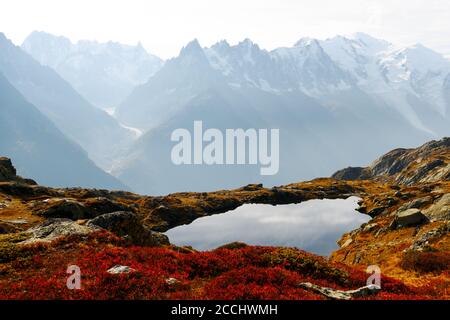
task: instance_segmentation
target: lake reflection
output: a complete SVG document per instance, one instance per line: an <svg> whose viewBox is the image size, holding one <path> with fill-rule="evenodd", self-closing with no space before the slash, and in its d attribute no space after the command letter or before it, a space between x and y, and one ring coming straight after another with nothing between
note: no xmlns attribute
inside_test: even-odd
<svg viewBox="0 0 450 320"><path fill-rule="evenodd" d="M181 246L188 245L200 250L209 250L230 242L239 241L254 245L280 246L295 247L321 255L328 255L338 248L336 241L345 233L368 221L370 217L355 211L359 198L351 197L347 199L326 200L311 200L298 204L281 205L275 206L260 204L246 204L234 210L221 214L200 218L188 225L180 226L167 231L166 234L172 243Z"/></svg>

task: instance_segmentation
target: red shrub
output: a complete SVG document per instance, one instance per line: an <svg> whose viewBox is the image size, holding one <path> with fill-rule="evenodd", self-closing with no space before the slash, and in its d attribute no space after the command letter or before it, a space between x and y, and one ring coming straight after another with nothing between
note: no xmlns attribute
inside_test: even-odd
<svg viewBox="0 0 450 320"><path fill-rule="evenodd" d="M205 298L210 299L242 300L253 299L320 299L321 297L298 288L298 284L301 279L296 273L285 270L281 268L264 268L248 267L243 269L233 270L218 277L205 286Z"/></svg>
<svg viewBox="0 0 450 320"><path fill-rule="evenodd" d="M223 248L208 252L194 252L182 253L166 248L132 247L124 247L122 241L109 233L101 232L79 238L58 240L49 245L33 245L22 248L17 252L8 247L3 251L5 259L0 265L0 299L324 299L321 295L307 291L298 287L299 282L312 282L318 285L339 289L353 289L365 285L368 276L364 271L338 264L332 263L323 258L292 248L255 247L249 246L231 249ZM438 281L431 286L412 289L401 282L387 277L382 277L382 293L369 299L413 299L438 297L439 294L448 294L448 286ZM69 290L66 286L67 275L66 268L70 265L78 265L81 271L81 290ZM108 269L118 264L129 266L136 271L128 274L110 275ZM167 278L176 278L174 282L168 283Z"/></svg>

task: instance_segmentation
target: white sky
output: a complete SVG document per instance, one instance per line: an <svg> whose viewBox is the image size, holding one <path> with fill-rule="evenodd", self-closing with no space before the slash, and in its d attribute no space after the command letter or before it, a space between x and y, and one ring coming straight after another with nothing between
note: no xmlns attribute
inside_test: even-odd
<svg viewBox="0 0 450 320"><path fill-rule="evenodd" d="M74 41L81 39L111 40L134 45L140 40L148 51L163 58L167 58L177 55L181 47L194 38L198 39L203 46L208 46L222 39L226 39L233 44L245 38L251 39L265 49L271 49L281 46L290 46L302 37L326 38L339 34L349 34L360 31L403 45L420 42L450 57L450 1L446 0L219 0L35 0L2 0L0 4L0 31L17 44L21 44L25 37L34 29L68 37Z"/></svg>

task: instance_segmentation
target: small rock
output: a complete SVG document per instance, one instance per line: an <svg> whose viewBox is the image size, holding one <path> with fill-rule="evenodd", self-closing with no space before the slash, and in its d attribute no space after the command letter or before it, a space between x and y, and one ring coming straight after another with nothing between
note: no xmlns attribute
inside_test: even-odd
<svg viewBox="0 0 450 320"><path fill-rule="evenodd" d="M23 219L20 218L22 217L17 217L20 219L10 220L5 221L7 220L3 220L6 222L8 222L13 224L17 224L21 225L29 223L28 222L27 220Z"/></svg>
<svg viewBox="0 0 450 320"><path fill-rule="evenodd" d="M164 281L169 285L174 285L180 282L178 279L174 278L170 277L172 278L168 278Z"/></svg>
<svg viewBox="0 0 450 320"><path fill-rule="evenodd" d="M376 223L370 223L372 224L368 224L363 228L363 232L368 232L372 231L378 227L378 224Z"/></svg>
<svg viewBox="0 0 450 320"><path fill-rule="evenodd" d="M353 239L351 238L347 239L341 246L341 248L344 248L351 244L353 241Z"/></svg>
<svg viewBox="0 0 450 320"><path fill-rule="evenodd" d="M408 200L415 197L415 194L411 193L405 193L407 194L403 194L401 197L401 199L406 200Z"/></svg>
<svg viewBox="0 0 450 320"><path fill-rule="evenodd" d="M360 298L375 294L376 294L382 289L378 286L374 285L365 286L354 290L344 291L320 286L307 282L303 283L300 283L298 287L318 293L328 298L335 300L350 300L354 298Z"/></svg>
<svg viewBox="0 0 450 320"><path fill-rule="evenodd" d="M362 258L361 253L357 252L359 253L356 253L355 258L354 256L353 264L359 264Z"/></svg>
<svg viewBox="0 0 450 320"><path fill-rule="evenodd" d="M388 208L386 207L375 207L377 208L373 208L370 212L366 213L371 217L373 218L384 213L384 211Z"/></svg>
<svg viewBox="0 0 450 320"><path fill-rule="evenodd" d="M128 266L117 265L115 266L114 266L108 270L107 271L108 273L113 274L117 274L130 273L136 271Z"/></svg>

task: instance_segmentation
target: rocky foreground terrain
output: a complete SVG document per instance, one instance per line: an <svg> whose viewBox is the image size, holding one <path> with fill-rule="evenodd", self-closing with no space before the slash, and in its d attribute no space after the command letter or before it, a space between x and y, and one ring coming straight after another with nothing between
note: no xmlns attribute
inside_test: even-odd
<svg viewBox="0 0 450 320"><path fill-rule="evenodd" d="M416 149L395 149L364 168L345 168L331 177L265 189L262 185L248 185L239 189L199 193L179 193L155 197L138 195L130 192L75 188L59 189L44 187L31 180L18 177L10 159L0 157L0 298L7 299L449 299L450 271L450 137L439 141L432 141ZM190 223L199 217L226 212L246 203L282 204L297 203L311 199L344 198L355 195L361 198L359 211L372 217L369 222L343 236L339 241L340 248L327 259L293 248L257 247L233 242L210 252L197 252L191 248L173 246L162 232L179 225ZM381 288L366 288L366 269L368 265L378 265L382 273ZM81 290L67 289L67 268L71 265L79 266L81 273Z"/></svg>

